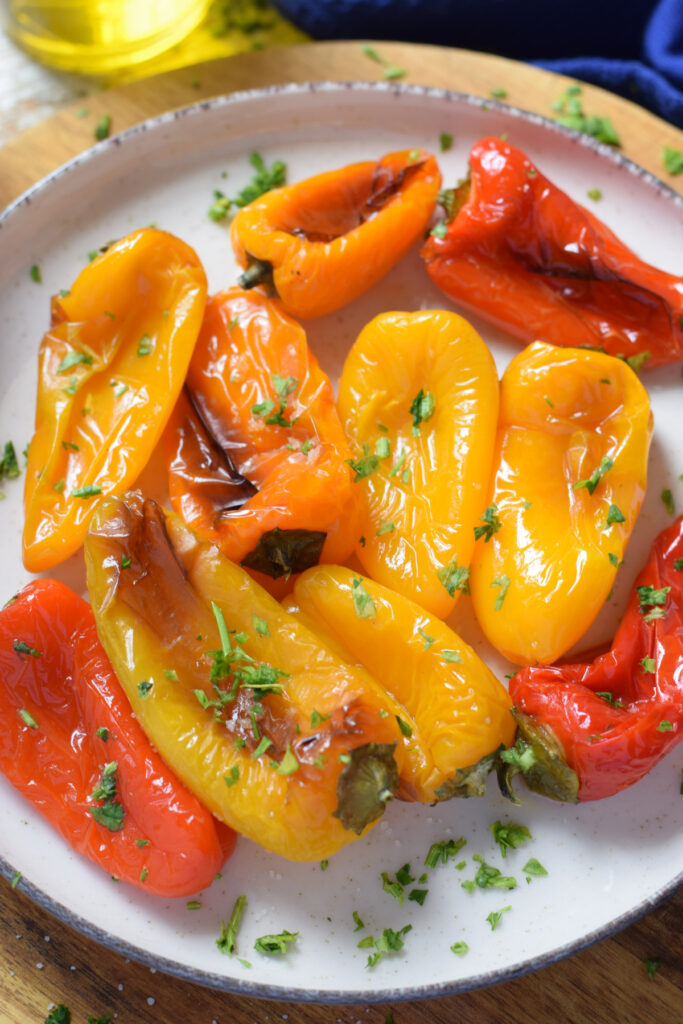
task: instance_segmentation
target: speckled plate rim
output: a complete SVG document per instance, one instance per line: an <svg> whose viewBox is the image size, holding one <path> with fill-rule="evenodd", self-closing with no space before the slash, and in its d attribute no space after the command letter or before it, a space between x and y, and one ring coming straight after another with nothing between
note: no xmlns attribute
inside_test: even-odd
<svg viewBox="0 0 683 1024"><path fill-rule="evenodd" d="M382 1003L439 997L475 990L512 979L553 964L615 934L653 909L683 886L682 870L668 884L617 918L579 939L511 966L462 978L456 981L382 990L322 990L258 983L191 968L179 962L151 953L92 924L27 880L20 880L17 885L23 893L58 919L87 937L120 954L179 978L214 989L252 997L311 1003L338 1004ZM381 93L447 101L499 112L551 131L591 150L640 179L669 201L683 208L683 196L619 151L584 134L567 128L543 116L493 100L457 91L402 83L351 82L294 83L241 91L192 104L144 121L97 144L56 169L14 200L0 215L0 229L54 183L91 159L133 141L142 133L160 128L177 120L249 101L275 97L282 94ZM14 868L0 854L0 873L9 880L15 875Z"/></svg>

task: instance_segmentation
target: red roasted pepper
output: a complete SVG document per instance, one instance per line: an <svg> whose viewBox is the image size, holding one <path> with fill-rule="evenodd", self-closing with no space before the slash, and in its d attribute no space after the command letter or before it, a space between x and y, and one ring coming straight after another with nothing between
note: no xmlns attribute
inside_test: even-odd
<svg viewBox="0 0 683 1024"><path fill-rule="evenodd" d="M235 843L235 834L216 820L169 770L144 735L99 641L90 605L59 582L42 578L29 584L0 614L0 770L20 793L30 801L69 844L117 878L151 893L168 897L183 897L209 885Z"/></svg>
<svg viewBox="0 0 683 1024"><path fill-rule="evenodd" d="M574 773L579 786L572 799L584 801L610 796L641 779L683 736L683 516L656 538L649 561L636 580L626 612L609 651L589 663L528 667L515 674L509 685L523 740L532 744L524 777L531 787L556 798L567 798L564 782L572 788L571 777L562 762ZM524 765L525 749L517 751ZM557 769L564 778L559 787Z"/></svg>
<svg viewBox="0 0 683 1024"><path fill-rule="evenodd" d="M594 216L549 181L522 152L498 138L487 138L475 144L470 155L471 178L456 189L446 207L450 222L443 236L432 233L422 251L431 278L448 296L528 343L541 339L555 345L599 347L612 355L634 358L634 365L656 366L683 359L683 279L645 264Z"/></svg>

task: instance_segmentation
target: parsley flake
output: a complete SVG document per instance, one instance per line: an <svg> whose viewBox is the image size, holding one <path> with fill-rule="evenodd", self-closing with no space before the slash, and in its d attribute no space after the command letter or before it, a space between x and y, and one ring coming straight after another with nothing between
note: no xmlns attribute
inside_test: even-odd
<svg viewBox="0 0 683 1024"><path fill-rule="evenodd" d="M671 722L667 720L662 720L657 727L657 731L662 732L668 732L673 731L673 726Z"/></svg>
<svg viewBox="0 0 683 1024"><path fill-rule="evenodd" d="M236 950L236 941L237 933L246 905L246 895L239 895L236 900L227 925L222 921L220 935L216 942L217 947L222 954L232 956Z"/></svg>
<svg viewBox="0 0 683 1024"><path fill-rule="evenodd" d="M34 717L30 713L29 711L24 708L20 708L22 709L18 709L18 715L24 723L26 725L30 728L36 730L38 729L38 724Z"/></svg>
<svg viewBox="0 0 683 1024"><path fill-rule="evenodd" d="M587 191L587 196L594 201L598 201L602 199L602 191L598 188L592 188Z"/></svg>
<svg viewBox="0 0 683 1024"><path fill-rule="evenodd" d="M642 666L644 673L649 674L654 673L656 668L656 663L655 659L649 657L645 657L640 661L640 665Z"/></svg>
<svg viewBox="0 0 683 1024"><path fill-rule="evenodd" d="M57 368L56 373L61 375L73 367L80 364L90 366L93 362L93 357L85 352L78 350L71 350L65 354Z"/></svg>
<svg viewBox="0 0 683 1024"><path fill-rule="evenodd" d="M606 529L615 524L626 522L626 518L621 511L618 506L614 504L610 504L607 515L604 528Z"/></svg>
<svg viewBox="0 0 683 1024"><path fill-rule="evenodd" d="M140 698L145 699L147 698L153 687L153 683L144 679L137 684L137 692Z"/></svg>
<svg viewBox="0 0 683 1024"><path fill-rule="evenodd" d="M524 826L510 822L504 824L499 821L495 821L490 827L495 841L499 846L503 859L507 856L507 849L515 849L522 845L527 839L531 839L531 834L528 828Z"/></svg>
<svg viewBox="0 0 683 1024"><path fill-rule="evenodd" d="M384 520L376 530L376 536L382 536L395 530L395 523L391 520Z"/></svg>
<svg viewBox="0 0 683 1024"><path fill-rule="evenodd" d="M253 626L257 634L262 637L270 636L268 624L265 620L260 618L255 612L252 617Z"/></svg>
<svg viewBox="0 0 683 1024"><path fill-rule="evenodd" d="M295 942L299 933L297 932L292 933L284 929L281 933L265 935L257 938L254 944L254 949L258 952L271 955L282 955L287 953L289 946Z"/></svg>
<svg viewBox="0 0 683 1024"><path fill-rule="evenodd" d="M423 640L423 650L427 650L436 642L435 638L431 637L427 634L419 627L417 631Z"/></svg>
<svg viewBox="0 0 683 1024"><path fill-rule="evenodd" d="M36 283L42 283L42 276L40 268L36 263L30 267L29 275L32 281Z"/></svg>
<svg viewBox="0 0 683 1024"><path fill-rule="evenodd" d="M452 598L454 596L456 590L469 595L469 580L470 572L469 568L458 566L456 557L448 564L437 571L437 577Z"/></svg>
<svg viewBox="0 0 683 1024"><path fill-rule="evenodd" d="M457 840L447 840L433 843L430 847L424 862L425 866L432 868L436 867L439 863L444 864L451 858L454 858L466 843L466 839L461 837Z"/></svg>
<svg viewBox="0 0 683 1024"><path fill-rule="evenodd" d="M361 618L372 618L376 615L377 609L371 597L367 591L361 578L354 577L352 581L352 597L354 610L356 615Z"/></svg>
<svg viewBox="0 0 683 1024"><path fill-rule="evenodd" d="M464 941L459 941L454 943L450 946L450 950L456 955L461 956L465 955L469 950L469 945Z"/></svg>
<svg viewBox="0 0 683 1024"><path fill-rule="evenodd" d="M40 651L29 646L25 641L19 640L15 640L13 644L13 649L18 655L21 661L23 659L22 655L28 655L35 658L42 656Z"/></svg>
<svg viewBox="0 0 683 1024"><path fill-rule="evenodd" d="M661 964L661 960L645 957L644 962L648 978L651 980L653 980L656 973Z"/></svg>
<svg viewBox="0 0 683 1024"><path fill-rule="evenodd" d="M548 875L548 871L542 866L538 860L534 858L530 858L521 870L527 875L530 876L539 877Z"/></svg>
<svg viewBox="0 0 683 1024"><path fill-rule="evenodd" d="M403 736L407 738L411 738L413 734L413 730L411 726L403 719L397 715L395 717L400 731Z"/></svg>
<svg viewBox="0 0 683 1024"><path fill-rule="evenodd" d="M425 391L421 388L410 405L409 412L413 417L413 432L419 434L419 428L422 422L426 422L433 416L435 409L435 400L432 394Z"/></svg>
<svg viewBox="0 0 683 1024"><path fill-rule="evenodd" d="M457 650L451 649L443 649L440 653L441 660L447 663L462 663L463 660L461 654Z"/></svg>
<svg viewBox="0 0 683 1024"><path fill-rule="evenodd" d="M149 335L145 333L140 339L137 350L137 356L142 357L147 356L153 352L153 344Z"/></svg>
<svg viewBox="0 0 683 1024"><path fill-rule="evenodd" d="M499 593L494 602L494 610L500 610L504 601L511 583L510 578L506 575L501 575L493 580L490 586L493 587L501 587Z"/></svg>
<svg viewBox="0 0 683 1024"><path fill-rule="evenodd" d="M512 910L511 906L507 906L498 911L494 911L487 915L486 919L489 923L492 930L496 929L501 919L503 913Z"/></svg>
<svg viewBox="0 0 683 1024"><path fill-rule="evenodd" d="M671 515L675 515L675 505L671 489L666 488L661 491L661 499L667 512Z"/></svg>
<svg viewBox="0 0 683 1024"><path fill-rule="evenodd" d="M440 151L443 153L448 151L452 148L453 142L453 135L448 133L441 133L439 137Z"/></svg>
<svg viewBox="0 0 683 1024"><path fill-rule="evenodd" d="M483 536L485 544L489 542L494 534L498 532L502 525L498 515L498 508L496 504L492 503L480 518L481 522L485 525L474 527L474 534L476 541Z"/></svg>
<svg viewBox="0 0 683 1024"><path fill-rule="evenodd" d="M109 136L111 127L111 115L105 113L100 119L94 129L94 136L96 140L101 141L105 139Z"/></svg>
<svg viewBox="0 0 683 1024"><path fill-rule="evenodd" d="M94 801L104 801L101 805L89 808L89 812L98 824L102 825L112 832L120 831L123 827L124 808L115 799L117 795L117 780L118 765L116 761L105 764L98 784L90 795L90 799Z"/></svg>
<svg viewBox="0 0 683 1024"><path fill-rule="evenodd" d="M86 499L102 494L102 486L90 484L83 487L74 489L70 492L70 496L82 499Z"/></svg>
<svg viewBox="0 0 683 1024"><path fill-rule="evenodd" d="M683 151L670 147L664 146L662 153L662 163L667 172L672 175L677 175L683 173Z"/></svg>
<svg viewBox="0 0 683 1024"><path fill-rule="evenodd" d="M638 586L637 591L640 611L643 616L645 622L649 622L666 617L667 612L664 607L666 604L667 596L671 590L671 586L658 589L651 586Z"/></svg>
<svg viewBox="0 0 683 1024"><path fill-rule="evenodd" d="M587 489L589 494L593 494L600 480L613 465L613 461L607 456L602 457L599 468L595 469L588 479L578 481L573 485L573 489L576 490L584 488Z"/></svg>
<svg viewBox="0 0 683 1024"><path fill-rule="evenodd" d="M223 776L224 780L226 784L229 788L235 785L239 780L239 776L240 774L238 765L233 765L228 773Z"/></svg>

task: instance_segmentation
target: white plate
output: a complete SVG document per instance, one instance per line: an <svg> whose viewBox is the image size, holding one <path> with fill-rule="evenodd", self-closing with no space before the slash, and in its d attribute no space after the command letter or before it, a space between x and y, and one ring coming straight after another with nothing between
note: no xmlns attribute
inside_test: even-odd
<svg viewBox="0 0 683 1024"><path fill-rule="evenodd" d="M317 864L290 864L241 839L220 880L200 896L202 911L187 911L185 904L149 897L110 878L68 848L4 780L0 780L0 855L4 872L22 871L22 888L65 920L112 947L151 964L213 986L270 997L350 1002L441 994L498 981L571 953L626 923L674 888L676 867L683 862L683 800L679 797L680 757L673 753L637 786L607 801L577 807L558 805L519 789L524 805L515 809L498 795L493 777L486 800L453 801L432 807L393 803L372 833L333 857L325 874ZM288 86L235 95L158 118L104 142L47 178L14 204L0 221L0 298L2 373L0 408L0 440L12 439L20 452L32 433L37 344L48 322L49 295L70 284L93 248L151 222L179 235L199 251L214 291L234 282L236 274L225 224L212 223L205 215L215 187L234 194L251 176L249 153L287 160L289 181L392 150L420 146L436 152L442 131L454 135L453 149L439 157L446 184L462 177L471 145L481 137L504 132L556 182L583 203L588 189L600 187L604 199L591 207L644 258L672 272L680 271L683 203L673 192L614 152L529 114L461 95L413 87L356 85ZM611 635L653 536L670 521L658 495L671 486L679 509L683 503L679 367L646 373L656 419L648 495L613 597L584 642L586 646ZM310 344L333 379L360 327L375 314L388 309L449 308L448 300L432 286L415 252L354 305L309 325ZM393 875L407 861L418 876L431 841L465 836L467 868L457 872L453 861L430 872L426 903L403 905L382 890L381 871ZM29 579L20 562L21 481L9 481L1 510L4 541L0 557L3 592L8 597ZM240 892L249 899L237 945L252 969L220 954L214 941ZM367 951L356 947L360 937L412 924L403 950L366 969ZM459 882L474 875L473 853L519 878L518 889L463 891ZM497 819L518 821L530 828L534 840L502 860L488 828ZM453 623L501 675L510 669L482 640L466 599L459 603ZM301 933L296 949L282 958L269 958L252 951L256 936L285 929ZM520 346L483 322L474 321L502 369ZM79 591L85 587L81 553L54 573ZM520 867L533 855L549 870L526 885ZM492 933L486 915L509 904L511 909ZM448 949L455 941L467 941L470 953L459 958ZM368 930L354 933L353 910L359 912ZM28 269L38 263L44 284L33 284Z"/></svg>

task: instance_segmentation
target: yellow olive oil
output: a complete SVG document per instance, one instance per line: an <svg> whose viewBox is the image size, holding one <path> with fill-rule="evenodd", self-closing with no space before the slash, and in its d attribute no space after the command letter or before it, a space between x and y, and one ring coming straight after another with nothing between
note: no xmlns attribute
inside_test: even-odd
<svg viewBox="0 0 683 1024"><path fill-rule="evenodd" d="M9 31L15 41L41 62L61 69L89 75L104 75L150 60L182 41L206 16L209 0L10 0Z"/></svg>

